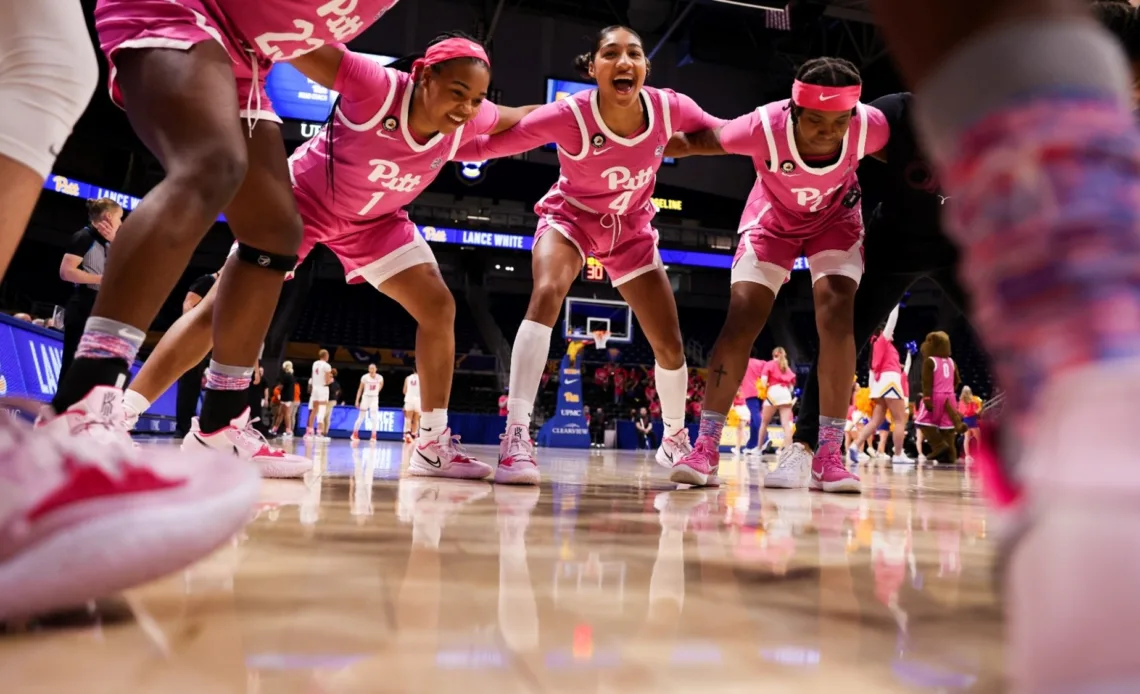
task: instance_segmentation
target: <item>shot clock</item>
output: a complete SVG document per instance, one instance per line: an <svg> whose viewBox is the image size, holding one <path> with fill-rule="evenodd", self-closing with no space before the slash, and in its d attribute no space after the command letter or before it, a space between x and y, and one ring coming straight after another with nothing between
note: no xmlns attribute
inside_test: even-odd
<svg viewBox="0 0 1140 694"><path fill-rule="evenodd" d="M581 277L583 281L590 282L605 282L607 278L604 268L599 260L592 256L588 256L582 270Z"/></svg>

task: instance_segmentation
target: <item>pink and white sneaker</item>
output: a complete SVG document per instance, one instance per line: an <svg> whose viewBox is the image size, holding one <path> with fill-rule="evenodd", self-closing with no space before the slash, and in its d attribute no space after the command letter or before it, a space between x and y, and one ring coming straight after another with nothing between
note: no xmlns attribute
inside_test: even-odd
<svg viewBox="0 0 1140 694"><path fill-rule="evenodd" d="M412 453L408 469L408 474L416 476L482 480L493 472L490 466L468 455L459 442L459 436L451 436L451 431L448 427L435 439L421 438Z"/></svg>
<svg viewBox="0 0 1140 694"><path fill-rule="evenodd" d="M0 619L29 615L81 604L161 577L209 555L244 527L258 498L260 482L255 472L209 450L189 455L166 448L136 449L122 433L121 390L101 385L58 416L45 411L34 428L9 417L0 415Z"/></svg>
<svg viewBox="0 0 1140 694"><path fill-rule="evenodd" d="M262 435L252 425L255 420L251 420L248 407L240 416L232 420L228 426L209 434L202 434L198 417L193 417L190 431L181 445L184 451L207 448L231 454L242 460L252 461L259 466L262 478L301 478L313 468L313 461L304 457L287 453L282 449L271 446Z"/></svg>
<svg viewBox="0 0 1140 694"><path fill-rule="evenodd" d="M530 438L528 428L521 424L509 424L506 433L500 436L499 462L495 472L494 481L498 484L538 485L540 481L540 473L535 458L534 443Z"/></svg>
<svg viewBox="0 0 1140 694"><path fill-rule="evenodd" d="M861 479L845 467L843 460L843 455L839 447L834 444L821 444L812 461L810 488L827 492L861 493Z"/></svg>
<svg viewBox="0 0 1140 694"><path fill-rule="evenodd" d="M666 468L673 468L677 462L689 455L693 450L687 429L683 427L672 436L664 436L655 457L657 463Z"/></svg>
<svg viewBox="0 0 1140 694"><path fill-rule="evenodd" d="M717 475L719 467L719 444L707 436L699 436L695 445L690 452L679 460L672 468L670 480L676 483L698 486L719 486L719 481Z"/></svg>

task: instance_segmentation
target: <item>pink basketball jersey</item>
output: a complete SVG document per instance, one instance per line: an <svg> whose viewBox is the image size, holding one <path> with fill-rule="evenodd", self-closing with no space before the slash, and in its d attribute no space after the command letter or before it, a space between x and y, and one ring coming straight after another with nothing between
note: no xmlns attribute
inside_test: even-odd
<svg viewBox="0 0 1140 694"><path fill-rule="evenodd" d="M727 152L752 156L758 178L749 196L739 228L741 232L763 227L788 238L808 238L838 219L862 217L856 170L862 157L882 149L889 136L889 127L881 111L860 103L843 140L838 159L828 166L815 167L805 163L796 147L789 99L769 104L731 122L722 129L721 142Z"/></svg>
<svg viewBox="0 0 1140 694"><path fill-rule="evenodd" d="M638 134L624 138L613 133L604 122L599 111L597 89L592 89L566 97L563 101L575 120L581 138L572 148L559 144L558 153L561 168L559 180L545 197L536 204L536 213L543 214L548 205L555 204L561 199L578 208L601 215L636 215L648 221L657 213L650 200L666 146L674 131L674 114L671 108L676 102L676 95L670 91L643 86L641 95L647 116L647 127Z"/></svg>
<svg viewBox="0 0 1140 694"><path fill-rule="evenodd" d="M934 370L932 394L937 395L955 395L955 378L956 368L953 359L941 357L931 357L934 363Z"/></svg>
<svg viewBox="0 0 1140 694"><path fill-rule="evenodd" d="M397 0L200 0L224 29L234 34L231 38L239 45L246 45L260 57L273 62L291 60L331 42L347 42L372 24L396 4Z"/></svg>
<svg viewBox="0 0 1140 694"><path fill-rule="evenodd" d="M295 151L289 160L294 185L325 205L337 217L347 220L374 219L396 211L413 201L437 176L445 163L453 159L461 144L493 129L498 120L497 106L484 100L476 117L447 135L438 133L426 142L417 142L407 127L414 80L410 74L379 66L369 58L347 52L336 84L346 81L332 127L335 194L329 183L327 163L329 128L325 128ZM352 73L342 80L345 72Z"/></svg>
<svg viewBox="0 0 1140 694"><path fill-rule="evenodd" d="M373 376L366 374L361 379L363 386L364 384L363 395L365 397L374 397L378 396L380 389L381 378L379 375Z"/></svg>

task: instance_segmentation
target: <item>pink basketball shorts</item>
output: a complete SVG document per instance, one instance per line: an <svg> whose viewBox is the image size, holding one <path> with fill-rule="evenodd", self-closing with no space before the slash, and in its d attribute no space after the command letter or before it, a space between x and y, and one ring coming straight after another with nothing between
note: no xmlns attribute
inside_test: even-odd
<svg viewBox="0 0 1140 694"><path fill-rule="evenodd" d="M951 407L956 409L957 403L957 397L953 394L942 394L936 393L931 396L932 404L932 408L922 425L943 429L954 429L954 421L946 410L946 405L948 402Z"/></svg>
<svg viewBox="0 0 1140 694"><path fill-rule="evenodd" d="M101 48L110 63L109 86L113 102L122 108L123 100L117 83L116 54L123 49L167 49L187 51L197 44L206 41L217 41L230 56L237 85L239 117L281 123L265 90L265 76L271 64L243 48L226 28L224 19L217 17L199 0L99 0L95 12L96 27Z"/></svg>
<svg viewBox="0 0 1140 694"><path fill-rule="evenodd" d="M317 244L325 245L337 256L346 272L346 281L350 283L367 283L377 287L406 269L425 263L437 264L432 250L403 210L373 219L354 221L340 219L331 213L312 196L299 188L293 187L294 194L304 227L303 239L298 254L298 266Z"/></svg>
<svg viewBox="0 0 1140 694"><path fill-rule="evenodd" d="M755 227L742 233L732 267L731 282L752 282L762 284L776 293L788 279L797 259L804 255L807 259L814 283L824 276L835 275L848 277L859 283L863 273L863 240L864 229L861 219L854 217L836 220L811 236L790 238L779 231L766 227Z"/></svg>
<svg viewBox="0 0 1140 694"><path fill-rule="evenodd" d="M584 261L588 255L593 255L603 266L610 278L612 285L617 287L646 273L663 266L657 246L658 234L651 224L652 214L616 215L600 215L577 208L565 202L553 202L543 207L535 235L535 244L546 233L552 229L570 241L578 250Z"/></svg>

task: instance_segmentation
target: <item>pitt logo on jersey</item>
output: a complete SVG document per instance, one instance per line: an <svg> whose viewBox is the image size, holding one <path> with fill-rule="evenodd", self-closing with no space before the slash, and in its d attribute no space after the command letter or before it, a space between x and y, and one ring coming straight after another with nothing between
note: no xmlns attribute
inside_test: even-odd
<svg viewBox="0 0 1140 694"><path fill-rule="evenodd" d="M367 179L371 182L381 182L380 186L394 192L405 193L412 192L418 188L422 181L422 176L410 173L401 174L399 165L390 161L379 159L373 159L368 162L374 167Z"/></svg>

